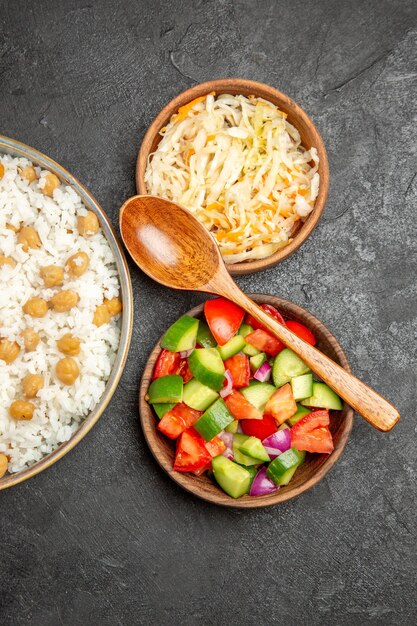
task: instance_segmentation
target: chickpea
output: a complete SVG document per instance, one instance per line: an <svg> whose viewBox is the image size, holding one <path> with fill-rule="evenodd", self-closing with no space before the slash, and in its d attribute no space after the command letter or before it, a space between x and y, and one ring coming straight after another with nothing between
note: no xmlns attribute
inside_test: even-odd
<svg viewBox="0 0 417 626"><path fill-rule="evenodd" d="M32 328L27 328L20 333L23 339L24 343L25 350L28 352L34 351L39 343L40 337L38 333Z"/></svg>
<svg viewBox="0 0 417 626"><path fill-rule="evenodd" d="M102 325L110 322L110 314L108 309L106 305L102 304L97 306L93 317L93 324L94 324L98 327Z"/></svg>
<svg viewBox="0 0 417 626"><path fill-rule="evenodd" d="M8 466L8 458L5 454L1 453L0 454L0 478L2 478L6 473Z"/></svg>
<svg viewBox="0 0 417 626"><path fill-rule="evenodd" d="M12 363L16 359L20 352L20 346L15 342L4 338L0 340L0 359L4 361L8 364Z"/></svg>
<svg viewBox="0 0 417 626"><path fill-rule="evenodd" d="M50 301L50 305L54 311L59 312L64 312L68 311L72 308L78 304L79 298L78 294L73 291L69 290L62 290L53 296Z"/></svg>
<svg viewBox="0 0 417 626"><path fill-rule="evenodd" d="M9 257L6 257L2 255L0 255L0 267L7 265L13 268L14 266L15 268L16 263L13 258Z"/></svg>
<svg viewBox="0 0 417 626"><path fill-rule="evenodd" d="M60 381L67 385L72 385L78 377L80 372L77 362L73 358L69 357L65 357L57 362L55 371L57 376Z"/></svg>
<svg viewBox="0 0 417 626"><path fill-rule="evenodd" d="M69 258L66 263L66 267L71 276L75 277L79 277L84 274L88 267L89 263L89 256L84 252L78 252Z"/></svg>
<svg viewBox="0 0 417 626"><path fill-rule="evenodd" d="M40 268L40 274L43 280L46 287L53 287L57 286L62 285L64 278L64 272L62 267L53 265L48 265L50 266L45 266Z"/></svg>
<svg viewBox="0 0 417 626"><path fill-rule="evenodd" d="M112 317L120 314L122 310L122 302L117 298L113 298L109 300L105 298L104 303Z"/></svg>
<svg viewBox="0 0 417 626"><path fill-rule="evenodd" d="M43 194L52 198L54 190L59 186L60 182L57 176L51 172L47 172L47 173L44 178L45 182L44 185L41 190Z"/></svg>
<svg viewBox="0 0 417 626"><path fill-rule="evenodd" d="M23 306L23 312L33 317L40 318L45 316L48 310L48 303L43 298L37 297L33 297L26 302Z"/></svg>
<svg viewBox="0 0 417 626"><path fill-rule="evenodd" d="M8 230L12 230L13 232L18 233L20 229L20 223L17 227L7 222L6 227Z"/></svg>
<svg viewBox="0 0 417 626"><path fill-rule="evenodd" d="M60 338L57 342L57 346L59 351L67 355L74 356L78 355L80 351L80 340L76 337L69 333L67 333Z"/></svg>
<svg viewBox="0 0 417 626"><path fill-rule="evenodd" d="M37 395L38 391L42 388L44 384L44 380L41 375L33 374L28 374L23 380L23 387L24 395L28 398L33 398Z"/></svg>
<svg viewBox="0 0 417 626"><path fill-rule="evenodd" d="M27 180L29 184L35 180L37 179L36 173L34 167L32 166L26 166L20 170L20 175Z"/></svg>
<svg viewBox="0 0 417 626"><path fill-rule="evenodd" d="M42 245L38 234L36 230L31 227L23 227L20 231L18 235L18 242L21 244L24 251L27 252L29 248L38 248Z"/></svg>
<svg viewBox="0 0 417 626"><path fill-rule="evenodd" d="M3 178L5 171L4 165L1 162L0 164L0 181Z"/></svg>
<svg viewBox="0 0 417 626"><path fill-rule="evenodd" d="M91 211L88 211L86 216L79 216L77 222L77 226L79 234L83 236L88 237L97 233L99 229L99 222L97 217L95 213Z"/></svg>
<svg viewBox="0 0 417 626"><path fill-rule="evenodd" d="M16 400L10 405L9 409L9 413L11 417L17 420L31 420L33 416L34 408L35 410L35 405L31 402L23 400Z"/></svg>

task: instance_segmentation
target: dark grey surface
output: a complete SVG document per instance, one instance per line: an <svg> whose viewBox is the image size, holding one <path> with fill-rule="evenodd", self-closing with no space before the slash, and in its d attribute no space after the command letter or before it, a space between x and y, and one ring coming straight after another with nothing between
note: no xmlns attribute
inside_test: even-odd
<svg viewBox="0 0 417 626"><path fill-rule="evenodd" d="M143 133L160 108L181 90L209 78L235 76L265 81L289 94L305 108L319 127L329 151L332 187L325 215L314 235L294 257L267 272L238 280L244 290L279 294L307 307L331 328L347 351L354 371L399 406L403 418L392 433L381 435L357 417L348 447L338 465L317 487L298 499L264 511L240 512L215 508L186 494L163 474L149 453L138 425L137 383L151 347L168 324L202 298L196 294L174 293L152 283L131 265L135 299L135 322L131 351L121 383L110 406L96 427L75 450L45 473L0 495L0 622L5 625L222 624L412 625L416 623L415 570L416 442L415 438L417 301L416 270L417 126L417 5L415 0L362 2L188 1L180 2L3 0L0 43L1 127L4 134L30 144L62 163L94 193L116 225L119 204L134 191L134 163Z"/></svg>

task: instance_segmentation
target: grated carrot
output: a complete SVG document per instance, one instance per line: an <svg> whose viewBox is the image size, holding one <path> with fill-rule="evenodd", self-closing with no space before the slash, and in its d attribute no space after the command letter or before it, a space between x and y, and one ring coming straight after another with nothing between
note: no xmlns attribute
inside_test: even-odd
<svg viewBox="0 0 417 626"><path fill-rule="evenodd" d="M195 154L195 150L193 146L191 146L188 150L184 150L184 151L182 154L183 160L186 166L188 166L192 155Z"/></svg>
<svg viewBox="0 0 417 626"><path fill-rule="evenodd" d="M187 104L180 107L174 119L175 123L178 123L187 117L189 112L198 104L206 99L207 95L215 95L215 92L210 92L212 93L202 96L196 98Z"/></svg>

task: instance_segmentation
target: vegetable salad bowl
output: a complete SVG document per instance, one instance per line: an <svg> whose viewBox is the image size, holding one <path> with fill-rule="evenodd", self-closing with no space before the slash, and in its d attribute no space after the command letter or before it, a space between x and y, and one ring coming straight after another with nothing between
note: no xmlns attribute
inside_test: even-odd
<svg viewBox="0 0 417 626"><path fill-rule="evenodd" d="M257 508L278 504L301 494L316 485L335 464L340 457L345 447L353 425L353 410L344 403L341 411L330 411L330 429L335 449L329 454L307 454L304 463L298 468L289 484L267 495L253 497L246 494L235 500L226 493L205 473L199 476L189 473L178 472L173 469L173 462L175 455L175 442L164 436L157 428L158 419L147 401L147 396L155 365L161 352L159 340L147 362L141 382L139 400L140 420L145 438L154 457L163 470L181 487L198 497L221 506L241 508ZM324 353L349 372L350 370L346 355L337 340L324 324L303 308L279 297L256 294L249 296L259 304L265 303L276 307L286 320L291 319L307 326L316 337L318 349ZM204 305L200 304L186 314L197 318L202 316Z"/></svg>

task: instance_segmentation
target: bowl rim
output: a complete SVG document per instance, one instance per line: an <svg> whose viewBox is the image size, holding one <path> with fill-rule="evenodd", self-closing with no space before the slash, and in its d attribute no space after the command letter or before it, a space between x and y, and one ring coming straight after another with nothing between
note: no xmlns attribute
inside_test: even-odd
<svg viewBox="0 0 417 626"><path fill-rule="evenodd" d="M324 210L329 190L329 166L327 152L322 138L314 123L307 113L290 97L272 86L253 80L234 78L225 78L200 83L182 92L169 101L160 111L149 126L144 136L137 156L135 173L136 189L138 194L147 194L144 176L152 143L162 127L166 125L171 116L183 105L197 97L213 92L225 93L230 90L235 93L243 90L251 91L269 101L279 100L282 110L291 109L294 117L301 120L310 131L313 138L312 144L317 150L320 160L319 168L320 172L320 178L319 193L315 202L314 208L290 243L264 259L242 262L234 264L225 264L231 275L245 275L269 269L292 255L308 239L320 220Z"/></svg>
<svg viewBox="0 0 417 626"><path fill-rule="evenodd" d="M157 463L171 479L188 492L201 499L217 505L232 508L242 508L246 509L261 508L278 504L297 497L318 483L329 472L339 459L346 445L352 430L354 412L352 408L345 403L343 408L344 418L340 438L333 452L328 456L324 458L323 462L314 474L299 486L288 491L285 487L269 495L252 498L246 496L235 500L223 492L219 486L215 496L201 490L201 481L206 479L174 471L172 467L172 459L165 455L162 459L159 453L158 433L156 429L157 419L145 398L150 383L154 365L161 350L160 345L161 336L153 348L147 360L139 386L139 417L142 430L148 446ZM295 319L299 319L306 323L313 323L337 354L340 364L350 373L351 371L347 356L338 341L325 324L307 310L293 302L277 296L257 293L247 294L257 303L266 302L280 308L285 308ZM204 305L204 301L183 314L193 316L202 314Z"/></svg>
<svg viewBox="0 0 417 626"><path fill-rule="evenodd" d="M0 152L14 157L24 157L56 174L60 180L74 189L88 209L93 210L99 217L100 225L111 248L116 262L122 295L123 309L121 320L121 331L119 344L114 362L102 396L97 404L80 425L68 441L62 443L52 452L22 471L12 474L6 474L0 481L0 491L18 484L38 474L51 466L73 449L88 433L103 413L115 391L123 371L130 345L133 321L133 294L130 274L124 252L115 231L103 209L94 197L83 184L63 167L45 154L19 141L0 135Z"/></svg>

